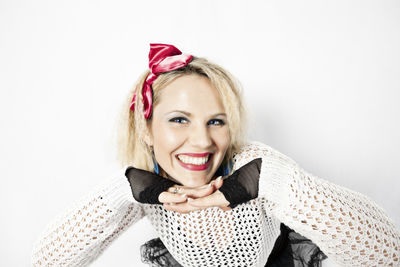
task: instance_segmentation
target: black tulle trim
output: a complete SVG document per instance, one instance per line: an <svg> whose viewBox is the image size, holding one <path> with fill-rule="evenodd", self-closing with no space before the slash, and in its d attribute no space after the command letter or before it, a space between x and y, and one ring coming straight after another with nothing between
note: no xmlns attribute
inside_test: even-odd
<svg viewBox="0 0 400 267"><path fill-rule="evenodd" d="M283 224L281 224L281 234L278 238L265 266L266 267L320 267L323 260L328 257L310 240L295 232ZM146 263L153 267L182 267L172 256L158 237L147 242L141 246L141 252L142 262Z"/></svg>
<svg viewBox="0 0 400 267"><path fill-rule="evenodd" d="M142 245L140 249L141 251L141 258L142 262L148 264L153 267L182 267L172 256L166 248L160 239L161 238L156 238L149 241Z"/></svg>
<svg viewBox="0 0 400 267"><path fill-rule="evenodd" d="M310 240L302 236L283 224L281 224L281 234L278 238L271 253L265 266L266 267L277 267L281 266L288 267L318 267L322 266L322 261L328 257L319 249L319 247Z"/></svg>

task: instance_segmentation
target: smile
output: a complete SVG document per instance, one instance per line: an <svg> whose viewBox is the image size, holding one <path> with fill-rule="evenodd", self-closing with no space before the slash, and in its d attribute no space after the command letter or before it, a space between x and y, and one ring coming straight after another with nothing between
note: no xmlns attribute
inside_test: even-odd
<svg viewBox="0 0 400 267"><path fill-rule="evenodd" d="M207 153L183 153L176 156L176 157L180 165L185 168L190 170L199 171L204 170L208 168L211 162L210 159L212 155L213 154Z"/></svg>

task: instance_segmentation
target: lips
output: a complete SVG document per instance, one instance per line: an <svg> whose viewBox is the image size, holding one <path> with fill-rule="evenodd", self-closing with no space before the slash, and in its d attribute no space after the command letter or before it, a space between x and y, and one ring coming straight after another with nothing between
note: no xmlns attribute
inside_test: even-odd
<svg viewBox="0 0 400 267"><path fill-rule="evenodd" d="M183 167L189 170L195 171L199 171L206 170L209 166L211 164L211 160L210 160L213 154L211 153L205 152L207 153L181 153L175 156L179 164Z"/></svg>

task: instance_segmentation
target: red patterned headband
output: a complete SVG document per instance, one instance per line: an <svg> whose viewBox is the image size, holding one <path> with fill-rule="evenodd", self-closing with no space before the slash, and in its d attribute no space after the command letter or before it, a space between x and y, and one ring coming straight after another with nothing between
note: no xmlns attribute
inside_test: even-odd
<svg viewBox="0 0 400 267"><path fill-rule="evenodd" d="M183 55L181 51L172 45L164 44L150 44L149 61L149 66L150 72L147 76L143 85L142 92L144 108L144 114L146 119L150 118L152 113L152 109L153 97L152 90L151 86L159 73L167 72L178 69L185 66L192 60L193 56L191 55ZM134 111L135 107L136 93L132 99L130 110Z"/></svg>

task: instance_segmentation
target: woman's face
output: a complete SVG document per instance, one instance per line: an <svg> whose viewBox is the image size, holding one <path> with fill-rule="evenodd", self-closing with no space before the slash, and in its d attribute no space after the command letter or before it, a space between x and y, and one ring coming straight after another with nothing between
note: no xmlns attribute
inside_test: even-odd
<svg viewBox="0 0 400 267"><path fill-rule="evenodd" d="M230 138L227 118L219 94L207 78L199 75L192 74L183 76L176 79L160 91L160 98L158 104L154 107L150 129L150 145L153 145L155 157L161 168L166 172L169 177L185 186L194 187L204 185L210 181L223 160L230 143Z"/></svg>

